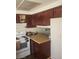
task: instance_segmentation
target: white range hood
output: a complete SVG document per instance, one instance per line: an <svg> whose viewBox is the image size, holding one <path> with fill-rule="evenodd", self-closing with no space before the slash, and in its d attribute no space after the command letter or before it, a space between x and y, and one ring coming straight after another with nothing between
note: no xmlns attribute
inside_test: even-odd
<svg viewBox="0 0 79 59"><path fill-rule="evenodd" d="M50 28L51 26L50 25L48 26L37 25L36 27L39 28Z"/></svg>

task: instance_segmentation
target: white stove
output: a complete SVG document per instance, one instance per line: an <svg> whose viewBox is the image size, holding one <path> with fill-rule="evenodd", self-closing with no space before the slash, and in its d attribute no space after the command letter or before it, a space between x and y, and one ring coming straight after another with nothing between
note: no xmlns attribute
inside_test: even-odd
<svg viewBox="0 0 79 59"><path fill-rule="evenodd" d="M17 35L15 36L19 38L21 44L22 44L26 42L27 43L27 47L24 47L18 50L16 50L16 58L23 58L29 55L30 55L30 38L28 36L24 36L27 37L28 41L25 40L25 38L21 37L25 35L24 33L20 33Z"/></svg>

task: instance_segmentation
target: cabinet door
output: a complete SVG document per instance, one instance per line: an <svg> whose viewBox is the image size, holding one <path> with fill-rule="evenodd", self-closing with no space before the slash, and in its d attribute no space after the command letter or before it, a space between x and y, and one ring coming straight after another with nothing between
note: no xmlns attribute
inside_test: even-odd
<svg viewBox="0 0 79 59"><path fill-rule="evenodd" d="M43 19L44 17L40 14L39 16L38 14L37 25L42 25L43 23Z"/></svg>
<svg viewBox="0 0 79 59"><path fill-rule="evenodd" d="M38 23L37 25L44 25L42 26L47 25L51 24L50 23L50 11L46 11L39 13L37 21L38 20L37 24Z"/></svg>
<svg viewBox="0 0 79 59"><path fill-rule="evenodd" d="M61 17L62 17L62 6L60 6L53 9L54 18Z"/></svg>
<svg viewBox="0 0 79 59"><path fill-rule="evenodd" d="M38 14L33 15L32 20L32 25L36 26L37 25L41 25L42 24L42 20L43 16L42 18L39 12Z"/></svg>
<svg viewBox="0 0 79 59"><path fill-rule="evenodd" d="M26 19L27 21L26 16L25 14L16 14L16 23L26 23Z"/></svg>
<svg viewBox="0 0 79 59"><path fill-rule="evenodd" d="M26 16L27 22L26 20L27 24L27 27L33 27L32 20L32 15L28 15Z"/></svg>
<svg viewBox="0 0 79 59"><path fill-rule="evenodd" d="M16 14L16 23L20 23L20 19L19 14Z"/></svg>
<svg viewBox="0 0 79 59"><path fill-rule="evenodd" d="M37 24L37 15L32 15L32 24L35 28Z"/></svg>
<svg viewBox="0 0 79 59"><path fill-rule="evenodd" d="M52 9L45 11L41 13L39 14L41 14L40 17L41 23L40 24L45 26L50 25L50 18L54 17L53 16L52 11L53 13L53 9Z"/></svg>
<svg viewBox="0 0 79 59"><path fill-rule="evenodd" d="M51 44L49 40L48 42L46 42L41 45L42 50L42 54L43 52L44 56L48 57L52 54L50 52L51 46L50 48L51 45L49 44Z"/></svg>
<svg viewBox="0 0 79 59"><path fill-rule="evenodd" d="M32 56L34 53L34 43L31 39L30 42L31 54Z"/></svg>

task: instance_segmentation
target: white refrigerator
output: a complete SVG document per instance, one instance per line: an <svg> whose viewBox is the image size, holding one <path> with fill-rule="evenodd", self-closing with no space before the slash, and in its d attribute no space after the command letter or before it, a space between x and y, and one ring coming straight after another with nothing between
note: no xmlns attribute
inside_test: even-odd
<svg viewBox="0 0 79 59"><path fill-rule="evenodd" d="M62 18L52 18L50 19L51 25L51 59L62 59L62 42L61 33L62 29L61 31L62 27Z"/></svg>

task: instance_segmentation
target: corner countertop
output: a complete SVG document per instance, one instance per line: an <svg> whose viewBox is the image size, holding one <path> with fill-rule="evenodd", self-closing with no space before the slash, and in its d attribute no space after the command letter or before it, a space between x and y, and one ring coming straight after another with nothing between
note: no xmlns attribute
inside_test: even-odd
<svg viewBox="0 0 79 59"><path fill-rule="evenodd" d="M31 36L31 40L35 41L36 43L41 44L45 42L49 41L49 39L48 35L42 34L43 33L39 33L36 35Z"/></svg>

